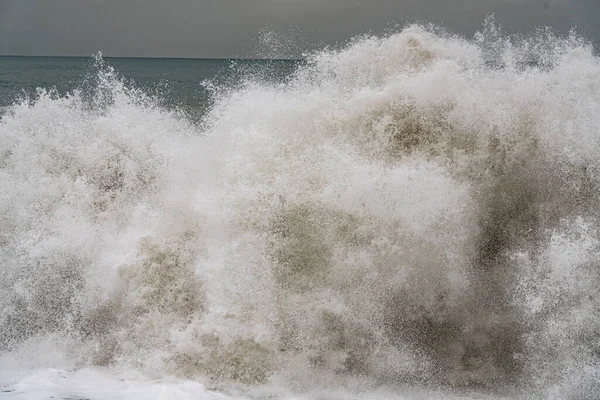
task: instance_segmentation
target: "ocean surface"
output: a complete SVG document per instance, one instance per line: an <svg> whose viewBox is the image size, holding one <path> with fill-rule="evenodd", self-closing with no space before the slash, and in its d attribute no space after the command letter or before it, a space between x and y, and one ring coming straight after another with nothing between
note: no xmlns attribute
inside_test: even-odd
<svg viewBox="0 0 600 400"><path fill-rule="evenodd" d="M301 61L79 58L0 57L0 399L600 399L600 60L586 39L543 31L528 37L505 37L489 20L472 39L415 24L385 37L358 37L344 48L319 51Z"/></svg>
<svg viewBox="0 0 600 400"><path fill-rule="evenodd" d="M185 111L191 119L200 117L209 109L212 103L211 87L227 87L231 89L250 77L264 81L277 82L283 81L303 62L296 60L246 60L224 59L172 59L150 58L104 58L105 65L114 68L127 87L141 89L146 95L155 97L155 101L165 108ZM64 96L79 90L88 93L92 92L97 86L100 65L95 57L38 57L0 56L0 112L15 103L36 98L39 89L55 90L57 96Z"/></svg>

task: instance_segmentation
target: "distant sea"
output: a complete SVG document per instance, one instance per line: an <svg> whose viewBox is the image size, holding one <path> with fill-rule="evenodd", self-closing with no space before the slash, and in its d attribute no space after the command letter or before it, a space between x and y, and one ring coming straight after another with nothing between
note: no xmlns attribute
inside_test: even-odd
<svg viewBox="0 0 600 400"><path fill-rule="evenodd" d="M227 59L121 58L104 57L104 63L114 68L118 73L130 86L138 88L149 94L157 96L166 106L186 109L197 116L207 109L211 99L210 90L202 83L209 82L213 86L233 85L245 76L256 74L266 79L275 80L285 79L302 62L297 60ZM63 96L76 90L92 86L96 79L97 67L95 57L47 57L25 56L0 56L0 112L8 106L25 98L34 99L39 88L56 89L56 94Z"/></svg>

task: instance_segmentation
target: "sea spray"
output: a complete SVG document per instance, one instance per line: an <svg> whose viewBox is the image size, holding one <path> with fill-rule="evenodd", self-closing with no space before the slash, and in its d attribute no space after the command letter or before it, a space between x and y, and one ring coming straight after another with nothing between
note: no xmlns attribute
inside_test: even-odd
<svg viewBox="0 0 600 400"><path fill-rule="evenodd" d="M337 387L352 392L404 385L521 392L540 397L591 398L599 389L598 223L600 64L589 45L578 36L558 37L544 30L526 40L502 36L490 20L473 41L414 25L387 37L361 37L344 49L313 54L284 84L251 78L229 90L216 90L212 106L199 124L130 86L99 59L96 84L64 97L41 89L36 98L13 105L0 121L0 199L2 279L0 348L3 362L11 365L62 368L108 367L115 371L134 369L153 378L172 376L198 380L221 390L272 388L308 393Z"/></svg>

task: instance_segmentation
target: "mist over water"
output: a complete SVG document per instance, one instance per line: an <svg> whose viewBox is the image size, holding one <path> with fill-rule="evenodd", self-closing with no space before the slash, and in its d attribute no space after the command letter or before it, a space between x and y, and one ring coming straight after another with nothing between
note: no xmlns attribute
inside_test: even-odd
<svg viewBox="0 0 600 400"><path fill-rule="evenodd" d="M595 398L600 390L600 231L600 136L600 62L587 42L578 36L558 37L545 30L524 39L504 37L490 20L472 40L416 24L388 37L359 37L345 49L315 53L289 79L276 83L253 75L237 87L212 86L213 104L200 123L129 84L98 57L93 84L65 96L46 90L9 108L0 119L0 264L0 364L3 370L103 368L125 378L135 370L152 380L173 377L198 381L217 391L285 395L293 393L330 398L366 396L379 390L410 396L410 387L561 399Z"/></svg>

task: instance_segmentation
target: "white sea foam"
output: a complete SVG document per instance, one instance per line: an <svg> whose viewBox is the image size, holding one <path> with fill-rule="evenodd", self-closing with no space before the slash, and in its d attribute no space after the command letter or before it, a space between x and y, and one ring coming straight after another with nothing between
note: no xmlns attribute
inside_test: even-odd
<svg viewBox="0 0 600 400"><path fill-rule="evenodd" d="M203 387L236 394L331 398L389 396L398 388L431 386L449 391L472 387L486 393L526 393L529 397L590 398L598 392L600 307L598 268L600 65L591 48L575 35L560 39L545 31L528 40L510 41L490 24L473 40L450 37L416 25L385 38L359 38L343 50L317 53L284 85L248 81L241 89L216 91L215 103L201 128L124 83L100 59L95 90L63 97L42 90L36 100L15 105L0 121L0 261L3 266L0 290L0 364L7 370L39 370L39 374L5 380L24 395L56 385L61 396L69 395L51 374L69 370L69 389L84 381L107 382L71 395L103 398L113 387L118 399L134 396L213 398ZM138 392L110 375L127 379L130 370L152 381Z"/></svg>

